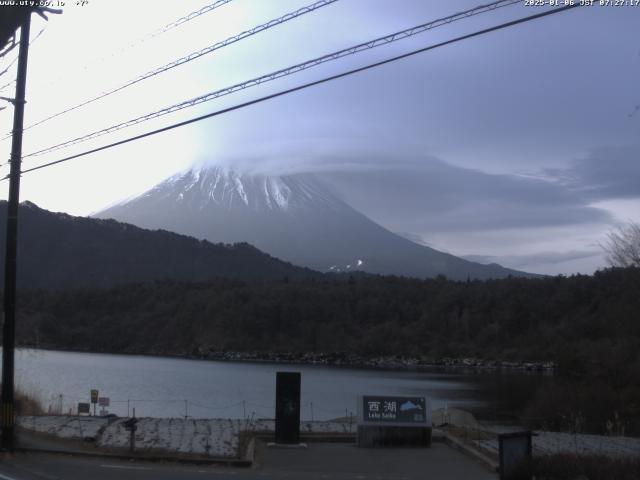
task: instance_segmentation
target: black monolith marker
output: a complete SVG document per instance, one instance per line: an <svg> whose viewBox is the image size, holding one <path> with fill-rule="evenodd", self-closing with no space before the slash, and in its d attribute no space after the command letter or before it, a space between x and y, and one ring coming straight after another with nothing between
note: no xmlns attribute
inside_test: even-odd
<svg viewBox="0 0 640 480"><path fill-rule="evenodd" d="M276 417L275 436L276 444L299 444L300 438L300 405L301 383L301 372L277 372L276 377Z"/></svg>

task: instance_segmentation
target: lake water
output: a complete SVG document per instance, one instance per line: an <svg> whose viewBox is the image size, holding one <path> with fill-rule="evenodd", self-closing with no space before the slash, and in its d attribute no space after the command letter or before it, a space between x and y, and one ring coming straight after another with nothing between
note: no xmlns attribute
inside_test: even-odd
<svg viewBox="0 0 640 480"><path fill-rule="evenodd" d="M27 349L19 349L16 353L16 386L23 391L40 399L43 405L67 413L75 410L78 402L89 402L90 389L98 389L101 396L110 398L109 412L121 416L130 415L135 407L137 416L174 417L187 415L197 418L241 418L252 415L257 418L273 418L275 401L275 376L277 371L298 371L302 373L301 419L323 420L355 413L357 395L364 394L426 395L431 398L433 409L446 405L477 411L493 408L496 401L485 385L495 385L498 377L501 388L512 389L517 382L522 383L523 375L450 373L438 371L422 372L402 372L317 366L256 363L237 363L157 357L67 352Z"/></svg>

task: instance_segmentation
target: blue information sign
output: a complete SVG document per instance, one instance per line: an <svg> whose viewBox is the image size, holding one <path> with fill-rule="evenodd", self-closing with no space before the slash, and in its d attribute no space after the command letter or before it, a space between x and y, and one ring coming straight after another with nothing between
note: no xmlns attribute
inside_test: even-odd
<svg viewBox="0 0 640 480"><path fill-rule="evenodd" d="M361 400L360 421L367 423L396 424L411 425L419 426L430 425L431 417L430 407L425 397L386 396L368 395L363 395Z"/></svg>

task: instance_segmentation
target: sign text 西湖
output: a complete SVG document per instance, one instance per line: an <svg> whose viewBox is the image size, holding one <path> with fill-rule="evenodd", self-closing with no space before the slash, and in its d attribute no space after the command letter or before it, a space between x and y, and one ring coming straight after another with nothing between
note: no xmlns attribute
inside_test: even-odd
<svg viewBox="0 0 640 480"><path fill-rule="evenodd" d="M428 410L428 405L425 397L382 396L362 396L362 422L372 422L414 424L418 425L427 423L430 417Z"/></svg>

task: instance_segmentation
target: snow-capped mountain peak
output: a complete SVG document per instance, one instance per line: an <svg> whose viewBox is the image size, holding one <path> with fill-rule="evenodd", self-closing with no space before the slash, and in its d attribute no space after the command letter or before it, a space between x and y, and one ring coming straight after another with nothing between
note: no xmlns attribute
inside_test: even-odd
<svg viewBox="0 0 640 480"><path fill-rule="evenodd" d="M311 175L270 176L261 174L242 173L222 166L212 167L195 167L175 175L161 183L149 191L142 194L139 198L160 196L178 203L185 203L203 210L209 204L228 209L248 208L254 211L277 210L285 211L293 209L322 205L326 207L339 208L343 207L343 203Z"/></svg>
<svg viewBox="0 0 640 480"><path fill-rule="evenodd" d="M220 166L193 167L164 181L142 195L100 212L97 217L112 218L147 228L168 230L215 242L231 243L246 242L278 258L325 272L351 272L357 270L379 273L427 277L443 274L456 279L501 277L520 273L498 267L484 266L417 244L388 231L348 205L325 184L312 174L300 174L277 176L243 172Z"/></svg>

